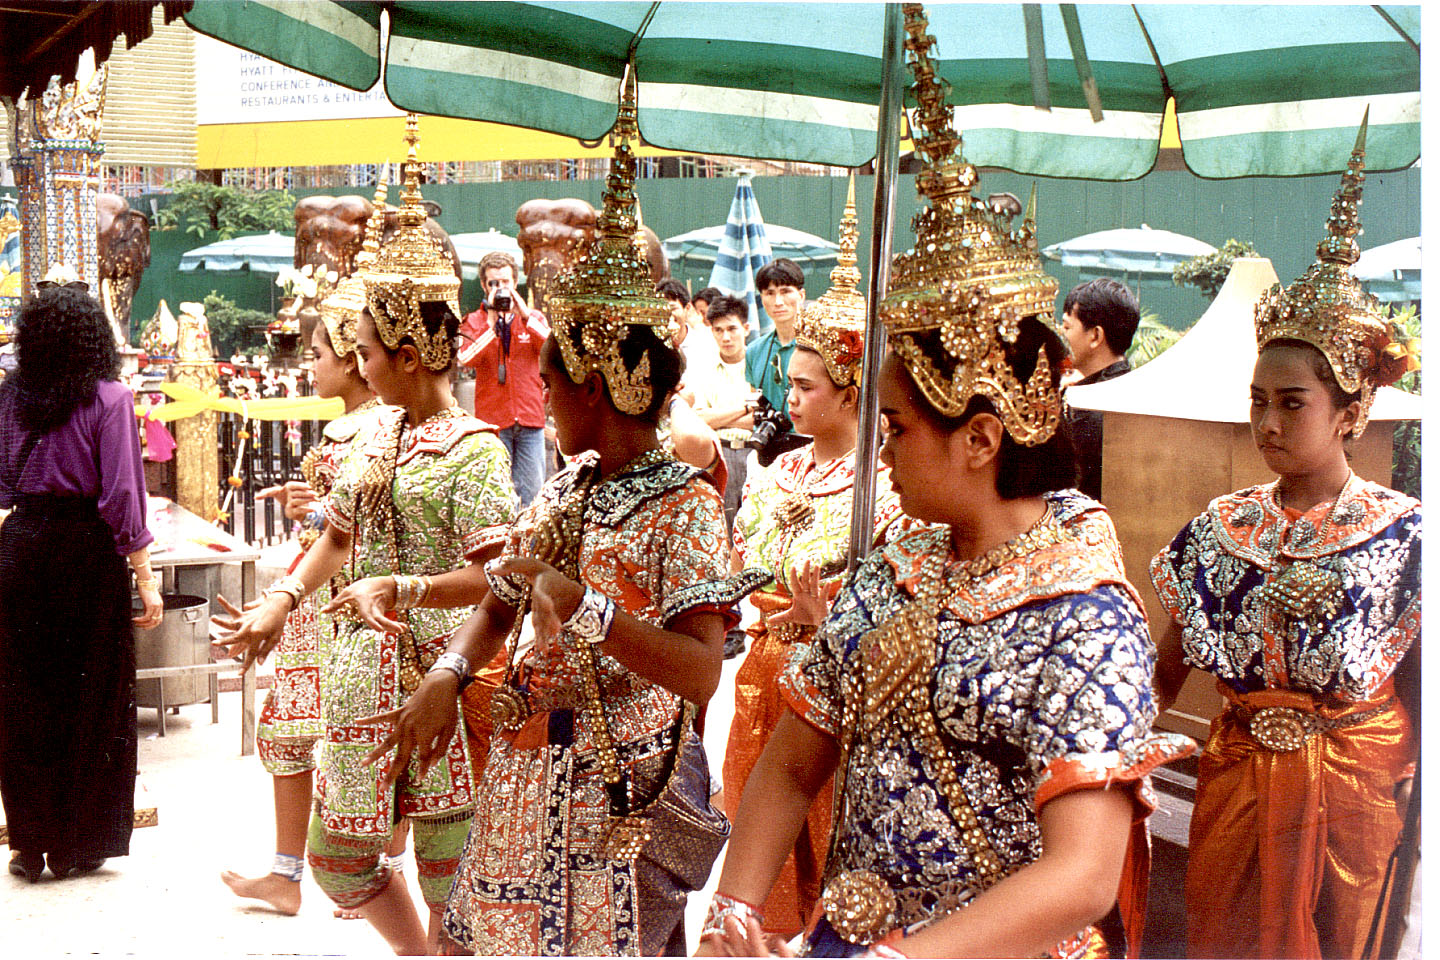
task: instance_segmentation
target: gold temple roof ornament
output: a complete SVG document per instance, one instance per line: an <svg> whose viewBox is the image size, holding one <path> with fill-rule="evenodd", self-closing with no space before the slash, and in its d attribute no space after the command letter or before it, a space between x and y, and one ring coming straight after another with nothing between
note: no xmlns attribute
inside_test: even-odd
<svg viewBox="0 0 1440 960"><path fill-rule="evenodd" d="M443 302L459 318L460 278L455 274L453 262L439 240L425 228L427 213L421 202L417 154L418 116L411 112L406 118L407 159L404 170L404 188L398 216L399 227L390 240L381 247L369 271L363 274L368 307L381 340L388 350L396 350L405 336L414 343L426 368L433 371L447 370L452 360L454 347L444 324L431 333L424 324L420 310L424 303Z"/></svg>
<svg viewBox="0 0 1440 960"><path fill-rule="evenodd" d="M320 303L319 311L334 351L341 359L354 353L356 348L356 334L360 316L368 305L364 276L371 270L378 255L383 228L387 191L388 163L378 177L373 204L373 211L367 220L361 249L355 258L352 272L340 280L333 292Z"/></svg>
<svg viewBox="0 0 1440 960"><path fill-rule="evenodd" d="M841 388L858 385L865 338L866 316L866 299L858 290L860 275L857 265L858 219L855 202L855 182L853 172L849 181L847 198L839 229L839 250L836 267L831 270L831 287L817 300L807 305L798 320L796 338L799 345L813 350L821 356L832 381Z"/></svg>
<svg viewBox="0 0 1440 960"><path fill-rule="evenodd" d="M962 157L962 137L953 127L953 108L945 101L946 86L929 55L936 39L926 33L928 22L921 4L904 5L907 63L915 78L912 90L917 103L910 120L917 152L925 165L916 178L917 190L930 201L911 221L917 238L913 248L894 257L889 290L879 309L889 340L928 401L941 415L961 416L974 394L989 398L1014 441L1034 446L1052 437L1061 417L1061 402L1043 349L1028 381L1022 385L1005 358L1004 344L1016 342L1021 318L1033 315L1052 329L1057 282L1041 270L1035 234L1036 196L1034 188L1020 227L1012 230L1012 215L995 212L973 195L979 179L975 168ZM953 375L945 376L919 343L937 334L941 348L956 362Z"/></svg>
<svg viewBox="0 0 1440 960"><path fill-rule="evenodd" d="M1276 282L1260 299L1255 308L1256 345L1261 351L1272 341L1283 339L1299 340L1317 348L1325 356L1339 385L1348 393L1360 393L1361 411L1352 435L1358 439L1366 427L1377 387L1390 385L1417 365L1407 361L1414 355L1402 332L1392 328L1378 299L1366 292L1349 270L1361 256L1356 237L1362 233L1359 212L1364 179L1365 142L1369 110L1367 106L1349 162L1332 201L1325 234L1317 246L1316 261L1286 289Z"/></svg>
<svg viewBox="0 0 1440 960"><path fill-rule="evenodd" d="M644 414L654 402L648 353L631 370L625 364L619 347L633 326L650 327L661 342L674 350L676 332L667 301L656 292L642 243L634 185L638 168L632 141L638 139L635 75L633 65L627 69L617 121L612 133L616 148L593 241L579 248L579 257L570 269L554 278L547 303L551 325L568 377L579 385L592 370L601 372L617 410L630 416ZM580 330L578 347L573 331Z"/></svg>

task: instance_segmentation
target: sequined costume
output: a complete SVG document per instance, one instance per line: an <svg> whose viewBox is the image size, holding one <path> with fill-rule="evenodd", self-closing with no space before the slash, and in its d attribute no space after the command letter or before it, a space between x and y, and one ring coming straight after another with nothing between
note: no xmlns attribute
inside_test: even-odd
<svg viewBox="0 0 1440 960"><path fill-rule="evenodd" d="M517 510L504 449L489 426L451 407L411 428L401 408L387 408L374 429L352 447L325 505L326 522L352 537L352 557L344 573L350 581L393 574L436 575L458 568L465 559L502 540ZM399 816L411 817L416 829L417 860L422 822L444 823L468 819L474 803L474 785L464 735L457 735L424 780L414 779L415 763L391 789L379 789L385 765L363 766L364 758L385 735L383 727L356 725L355 720L400 707L402 700L403 639L394 633L378 633L359 621L338 618L335 638L322 652L322 715L324 732L317 776L317 817L312 823L312 838L319 824L326 836L381 850ZM472 608L415 608L407 612L421 671L428 669ZM368 466L393 455L395 467L389 490L396 512L395 532L356 513ZM420 863L421 885L428 902L443 903L450 872ZM355 898L377 894L389 877L382 869L378 883Z"/></svg>
<svg viewBox="0 0 1440 960"><path fill-rule="evenodd" d="M258 719L257 750L266 772L280 777L311 772L315 767L314 748L321 735L320 698L320 650L323 634L333 630L333 625L321 625L319 610L330 600L330 583L304 598L287 618L282 637L273 654L274 680ZM319 499L329 494L351 442L360 432L373 427L379 409L378 401L370 400L324 425L321 442L308 450L301 464L302 474ZM303 524L299 539L301 550L288 572L292 572L319 535L314 524ZM314 516L323 518L323 511L317 506Z"/></svg>
<svg viewBox="0 0 1440 960"><path fill-rule="evenodd" d="M520 727L495 732L470 834L444 921L445 931L459 946L480 955L654 955L668 948L685 894L660 903L656 880L631 861L605 859L600 846L608 815L607 798L577 663L577 642L566 632L543 651L532 646L519 657L516 686L525 694L529 712ZM627 467L601 479L584 502L578 570L581 581L613 599L621 612L663 626L684 614L713 609L733 624L734 592L724 585L726 549L723 510L719 494L697 469L663 456L637 468ZM625 668L599 648L598 672L604 712L623 767L630 771L636 796L653 791L675 742L675 727L682 715L682 698ZM561 503L596 457L588 453L550 480L513 528L502 556L525 556L537 524ZM683 731L699 764L682 772L702 808L708 807L708 771L696 733ZM490 577L495 597L514 606L521 603L523 579Z"/></svg>
<svg viewBox="0 0 1440 960"><path fill-rule="evenodd" d="M850 758L840 767L841 797L825 882L825 913L806 940L809 955L853 955L894 929L911 929L959 910L991 882L1036 860L1041 854L1039 812L1045 803L1070 791L1105 785L1133 790L1137 811L1120 905L1132 943L1138 943L1145 896L1145 817L1154 805L1146 774L1193 747L1184 737L1151 733L1153 650L1135 590L1125 579L1109 517L1098 503L1069 490L1046 495L1056 528L1055 541L982 573L953 592L939 610L937 646L909 652L918 663L934 663L918 680L928 711L904 705L871 710L863 705L867 664L877 668L907 653L877 650L870 645L877 629L913 607L927 568L950 554L949 530L940 526L905 531L870 556L842 586L812 647L789 665L781 681L789 705L799 716L839 742ZM1055 955L1084 955L1104 945L1093 926L1054 948ZM960 831L971 817L985 842L972 845ZM938 738L922 735L924 712L933 713ZM951 783L939 772L942 763L957 776Z"/></svg>
<svg viewBox="0 0 1440 960"><path fill-rule="evenodd" d="M814 630L800 632L795 626L769 626L769 617L789 609L792 601L787 583L791 568L806 558L822 567L822 590L832 590L845 570L855 479L854 454L817 465L812 445L780 455L770 469L748 479L732 540L744 567L760 566L775 577L775 582L750 596L761 618L748 629L754 641L735 678L735 707L723 763L726 814L733 820L738 812L744 786L785 709L778 678L789 658L807 647ZM803 930L819 897L819 887L829 835L831 792L828 784L820 790L795 845L762 908L766 931L789 937ZM875 538L880 542L900 515L899 499L889 484L889 468L881 464L876 473Z"/></svg>
<svg viewBox="0 0 1440 960"><path fill-rule="evenodd" d="M1213 723L1201 758L1186 887L1190 956L1359 956L1400 824L1391 792L1418 755L1409 717L1394 696L1393 672L1420 635L1420 503L1374 483L1352 479L1337 500L1318 504L1303 515L1280 507L1273 482L1218 498L1155 558L1150 571L1162 603L1181 628L1186 662L1215 676L1227 707ZM1267 585L1306 565L1339 576L1335 609L1298 617L1268 599Z"/></svg>

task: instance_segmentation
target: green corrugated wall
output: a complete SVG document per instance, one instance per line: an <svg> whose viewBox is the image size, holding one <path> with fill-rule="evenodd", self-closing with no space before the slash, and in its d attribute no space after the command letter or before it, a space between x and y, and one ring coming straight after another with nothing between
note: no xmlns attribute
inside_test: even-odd
<svg viewBox="0 0 1440 960"><path fill-rule="evenodd" d="M1199 238L1218 247L1231 237L1250 241L1272 261L1283 283L1296 277L1311 263L1339 176L1209 181L1182 171L1160 171L1127 183L1038 179L1040 211L1038 228L1041 247L1104 228L1151 226ZM442 205L441 225L456 233L494 228L515 235L514 211L524 200L575 196L599 205L604 181L584 181L516 181L485 184L437 184L424 187L424 195ZM200 298L213 288L245 306L270 310L273 277L261 274L175 271L181 253L204 243L177 231L152 233L152 262L134 303L135 318L148 318L163 295L171 303ZM644 220L661 238L725 221L734 191L733 179L643 179L638 186ZM754 190L765 221L834 238L847 191L845 178L788 176L754 178ZM1363 249L1420 233L1421 179L1419 167L1401 172L1368 174L1365 188ZM1198 292L1161 279L1144 282L1141 305L1174 327L1187 327L1208 305ZM909 223L918 205L911 176L902 176L898 190L896 251L906 248L914 238ZM999 171L982 174L979 195L1006 191L1027 199L1033 179ZM867 272L873 177L857 178L862 272ZM1060 297L1081 280L1079 271L1046 261L1046 269L1060 281ZM826 290L828 275L807 276L807 292L812 298ZM479 300L478 283L466 281L461 304L470 310ZM707 276L691 276L692 290L705 285ZM299 196L336 191L311 189L293 191ZM149 210L143 199L133 205Z"/></svg>

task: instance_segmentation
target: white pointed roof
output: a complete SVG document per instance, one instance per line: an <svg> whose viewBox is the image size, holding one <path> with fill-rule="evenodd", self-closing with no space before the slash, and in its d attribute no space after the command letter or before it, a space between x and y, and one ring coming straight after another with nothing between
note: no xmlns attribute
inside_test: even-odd
<svg viewBox="0 0 1440 960"><path fill-rule="evenodd" d="M1227 279L1208 310L1176 344L1138 370L1106 382L1069 388L1065 399L1076 408L1214 422L1249 423L1249 385L1258 353L1253 325L1254 307L1260 296L1279 280L1270 261L1264 258L1237 258ZM1378 391L1369 419L1375 421L1421 418L1421 397L1388 386Z"/></svg>

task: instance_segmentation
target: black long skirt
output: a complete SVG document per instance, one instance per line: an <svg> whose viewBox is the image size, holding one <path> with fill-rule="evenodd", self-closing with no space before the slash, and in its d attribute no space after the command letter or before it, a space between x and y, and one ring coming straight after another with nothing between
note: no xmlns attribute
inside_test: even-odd
<svg viewBox="0 0 1440 960"><path fill-rule="evenodd" d="M92 500L63 497L29 497L0 525L0 788L12 852L69 854L78 859L127 855L132 831L137 752L134 649L127 568Z"/></svg>

